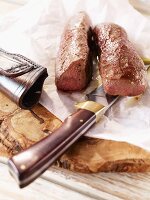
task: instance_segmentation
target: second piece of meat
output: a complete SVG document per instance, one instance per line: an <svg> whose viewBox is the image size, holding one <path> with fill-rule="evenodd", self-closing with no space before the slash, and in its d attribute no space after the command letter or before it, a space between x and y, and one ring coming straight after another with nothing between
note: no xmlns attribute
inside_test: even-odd
<svg viewBox="0 0 150 200"><path fill-rule="evenodd" d="M99 49L99 68L105 92L111 95L132 96L139 95L145 91L147 85L146 76L146 70L143 62L130 41L128 40L127 35L124 29L118 25L110 23L102 23L104 24L97 25L94 29L94 36Z"/></svg>
<svg viewBox="0 0 150 200"><path fill-rule="evenodd" d="M92 78L92 50L91 52L92 44L92 37L91 22L88 16L85 12L79 12L70 19L66 26L63 34L61 40L61 42L58 54L56 61L55 80L57 88L60 90L69 91L78 91L84 89Z"/></svg>

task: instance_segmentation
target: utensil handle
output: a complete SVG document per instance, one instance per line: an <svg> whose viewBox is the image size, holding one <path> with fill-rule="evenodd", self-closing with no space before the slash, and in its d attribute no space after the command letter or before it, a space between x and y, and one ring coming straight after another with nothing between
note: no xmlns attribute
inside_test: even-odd
<svg viewBox="0 0 150 200"><path fill-rule="evenodd" d="M26 150L14 156L10 159L9 158L8 164L11 175L16 179L18 183L21 188L25 187L38 177L55 162L58 158L60 156L79 138L96 122L96 117L95 113L88 110L83 109L79 109L79 110L65 119L64 123L53 133L35 144Z"/></svg>

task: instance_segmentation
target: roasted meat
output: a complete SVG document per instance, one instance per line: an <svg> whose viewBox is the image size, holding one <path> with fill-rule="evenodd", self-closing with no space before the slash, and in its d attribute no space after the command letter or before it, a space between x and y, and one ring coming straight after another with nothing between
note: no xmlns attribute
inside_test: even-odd
<svg viewBox="0 0 150 200"><path fill-rule="evenodd" d="M111 95L132 96L139 95L145 91L147 85L146 76L146 70L143 62L133 45L128 39L126 31L118 25L110 23L102 23L104 24L97 25L94 29L94 37L98 48L99 62L99 68L105 92Z"/></svg>
<svg viewBox="0 0 150 200"><path fill-rule="evenodd" d="M88 84L92 77L92 35L91 22L88 16L85 12L79 12L70 19L67 24L65 28L62 36L59 50L58 55L56 61L55 79L56 85L59 90L70 91L79 91L85 88Z"/></svg>

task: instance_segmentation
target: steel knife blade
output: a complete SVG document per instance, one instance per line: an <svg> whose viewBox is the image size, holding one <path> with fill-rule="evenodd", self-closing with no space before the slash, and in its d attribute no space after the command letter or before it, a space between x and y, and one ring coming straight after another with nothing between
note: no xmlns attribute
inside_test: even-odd
<svg viewBox="0 0 150 200"><path fill-rule="evenodd" d="M86 101L80 102L75 105L77 109L86 109L95 112L97 118L96 121L97 123L101 117L102 116L103 116L108 109L119 99L119 96L113 96L106 93L105 92L103 88L103 87L102 83L99 87L90 92L91 93L86 94Z"/></svg>
<svg viewBox="0 0 150 200"><path fill-rule="evenodd" d="M8 162L9 170L11 174L16 180L19 186L22 188L26 186L32 182L38 177L56 161L69 147L83 135L96 123L100 120L101 116L105 114L105 113L117 100L120 96L111 96L105 93L102 84L100 87L90 93L86 95L86 101L78 103L76 106L77 107L77 111L65 119L61 126L54 132L50 135L46 137L29 148L18 154L12 157Z"/></svg>

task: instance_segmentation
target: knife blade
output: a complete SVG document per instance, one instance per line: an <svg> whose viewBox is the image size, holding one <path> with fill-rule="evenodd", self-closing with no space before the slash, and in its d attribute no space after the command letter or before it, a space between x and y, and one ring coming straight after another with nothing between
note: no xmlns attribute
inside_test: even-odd
<svg viewBox="0 0 150 200"><path fill-rule="evenodd" d="M37 178L57 160L68 148L91 128L94 124L98 122L105 113L117 100L120 96L112 96L105 93L103 89L102 84L100 87L90 93L86 95L86 101L76 104L77 111L66 118L60 127L54 132L50 135L46 137L29 148L18 154L9 159L8 164L9 170L11 174L15 179L20 187L21 188L25 187L32 182Z"/></svg>

